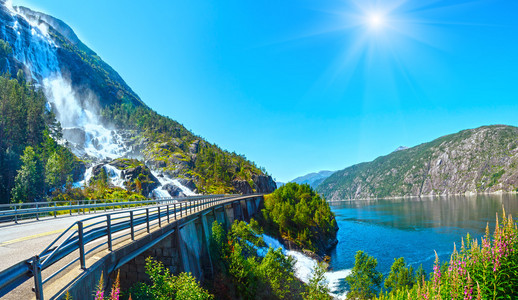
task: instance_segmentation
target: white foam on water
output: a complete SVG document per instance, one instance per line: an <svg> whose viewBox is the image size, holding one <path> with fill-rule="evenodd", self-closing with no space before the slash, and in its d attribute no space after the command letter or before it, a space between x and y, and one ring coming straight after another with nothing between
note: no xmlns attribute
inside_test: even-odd
<svg viewBox="0 0 518 300"><path fill-rule="evenodd" d="M125 147L121 137L114 131L103 126L97 116L98 112L96 105L97 101L92 94L77 95L69 81L65 79L59 74L56 74L43 80L46 95L56 112L56 117L63 127L64 130L74 130L77 136L82 135L80 138L76 137L76 140L69 140L78 147L73 147L73 152L79 156L87 155L99 159L114 159L123 156L130 151Z"/></svg>
<svg viewBox="0 0 518 300"><path fill-rule="evenodd" d="M124 180L121 176L122 171L111 165L108 164L104 165L104 166L109 180L111 185L125 189Z"/></svg>
<svg viewBox="0 0 518 300"><path fill-rule="evenodd" d="M189 196L193 196L198 195L192 191L188 188L180 183L178 179L172 179L166 175L162 174L159 174L154 171L151 171L153 175L157 178L160 184L161 185L153 190L152 190L151 194L155 197L168 198L172 196L162 187L168 184L171 184L178 187L182 192L184 195Z"/></svg>
<svg viewBox="0 0 518 300"><path fill-rule="evenodd" d="M295 271L295 276L305 283L309 283L313 270L317 264L317 261L299 252L291 250L286 250L284 246L276 239L265 234L261 235L267 246L275 249L282 248L284 254L294 257L295 263L294 267ZM329 271L325 273L326 280L332 296L336 299L345 299L347 293L340 290L340 283L344 281L346 276L350 274L351 270L340 270L336 271ZM264 256L268 250L267 248L258 249L258 255Z"/></svg>
<svg viewBox="0 0 518 300"><path fill-rule="evenodd" d="M86 169L83 180L76 182L73 183L73 187L78 188L87 186L92 176L93 167L90 167Z"/></svg>

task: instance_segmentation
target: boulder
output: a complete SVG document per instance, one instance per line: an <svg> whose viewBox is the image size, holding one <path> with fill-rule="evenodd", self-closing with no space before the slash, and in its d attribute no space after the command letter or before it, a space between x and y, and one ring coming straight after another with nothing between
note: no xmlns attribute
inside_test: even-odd
<svg viewBox="0 0 518 300"><path fill-rule="evenodd" d="M163 186L162 189L167 191L171 197L185 197L186 195L184 194L180 188L172 184L167 184Z"/></svg>
<svg viewBox="0 0 518 300"><path fill-rule="evenodd" d="M125 180L127 182L133 183L137 179L141 180L142 192L143 195L148 195L152 190L156 188L160 185L158 180L151 172L149 168L144 165L138 165L138 166L126 169L122 171L121 175Z"/></svg>
<svg viewBox="0 0 518 300"><path fill-rule="evenodd" d="M76 182L81 180L84 179L84 176L86 169L85 163L81 161L80 161L76 163L72 172L73 181L75 181Z"/></svg>
<svg viewBox="0 0 518 300"><path fill-rule="evenodd" d="M92 178L96 178L101 172L104 167L104 165L106 164L103 163L95 165L92 169Z"/></svg>
<svg viewBox="0 0 518 300"><path fill-rule="evenodd" d="M195 191L197 189L196 185L192 179L180 178L178 179L179 183L188 188L192 191Z"/></svg>
<svg viewBox="0 0 518 300"><path fill-rule="evenodd" d="M246 195L247 194L252 194L253 192L253 190L248 181L244 180L235 180L231 182L233 186L237 192L238 193Z"/></svg>
<svg viewBox="0 0 518 300"><path fill-rule="evenodd" d="M254 175L256 174L252 175L252 179L254 183L255 187L257 193L266 193L264 194L272 193L277 187L276 183L275 182L272 178L271 176L265 175Z"/></svg>

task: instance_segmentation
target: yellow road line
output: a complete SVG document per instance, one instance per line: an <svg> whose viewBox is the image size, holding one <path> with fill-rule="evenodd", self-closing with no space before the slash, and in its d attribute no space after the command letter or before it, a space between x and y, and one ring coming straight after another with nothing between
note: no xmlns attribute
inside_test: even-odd
<svg viewBox="0 0 518 300"><path fill-rule="evenodd" d="M41 233L29 236L23 237L0 243L0 247L15 243L33 239L36 238L50 235L63 232L66 229L62 229L60 230L56 230L43 233Z"/></svg>
<svg viewBox="0 0 518 300"><path fill-rule="evenodd" d="M54 234L60 233L66 230L64 229L60 229L58 230L57 230L41 233L29 236L19 238L7 241L0 243L0 247L15 243L33 239ZM85 223L84 225L86 226L94 223L92 222L90 223ZM77 226L73 226L75 227L71 227L70 229L77 229Z"/></svg>

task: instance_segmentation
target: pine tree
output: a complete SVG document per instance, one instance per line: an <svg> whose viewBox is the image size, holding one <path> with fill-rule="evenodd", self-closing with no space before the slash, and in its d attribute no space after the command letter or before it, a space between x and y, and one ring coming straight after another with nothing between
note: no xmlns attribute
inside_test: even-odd
<svg viewBox="0 0 518 300"><path fill-rule="evenodd" d="M43 169L41 160L37 154L31 146L27 146L24 151L23 155L21 156L22 166L18 172L15 179L15 185L12 191L12 202L29 202L43 198Z"/></svg>

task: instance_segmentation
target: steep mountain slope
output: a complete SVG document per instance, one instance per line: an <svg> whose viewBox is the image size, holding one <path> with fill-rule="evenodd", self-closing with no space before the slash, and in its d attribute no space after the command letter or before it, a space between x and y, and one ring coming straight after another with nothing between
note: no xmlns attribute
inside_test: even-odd
<svg viewBox="0 0 518 300"><path fill-rule="evenodd" d="M342 199L429 195L441 195L467 193L475 193L505 191L515 191L518 186L518 127L495 125L466 130L439 138L434 141L403 150L397 151L385 156L380 157L371 162L358 164L337 172L325 180L316 190L328 199Z"/></svg>
<svg viewBox="0 0 518 300"><path fill-rule="evenodd" d="M323 181L334 173L334 171L319 171L321 172L316 172L307 174L303 176L300 176L290 181L290 182L294 182L300 184L307 184L311 186L313 188L315 188L323 182Z"/></svg>
<svg viewBox="0 0 518 300"><path fill-rule="evenodd" d="M181 189L184 194L195 191L199 193L233 193L272 192L275 188L275 184L270 176L243 156L223 150L197 136L178 123L151 110L131 89L118 74L93 51L83 44L71 28L59 19L22 7L10 7L4 0L0 0L0 72L10 74L20 82L29 82L29 86L43 91L47 102L41 111L50 111L59 121L52 138L72 151L81 160L86 173L76 185L87 185L95 171L103 169L112 185L138 190L145 196L166 196ZM131 166L143 172L140 177L149 185L142 189L138 174L128 175L120 161L121 158L135 159ZM4 186L6 190L12 188L13 176L22 164L18 158L15 163L3 178L10 184ZM14 155L10 149L4 148L0 158ZM14 102L17 98L3 95L10 99L4 103ZM156 187L149 195L147 187ZM167 184L170 188L162 189ZM16 155L22 155L19 150Z"/></svg>

